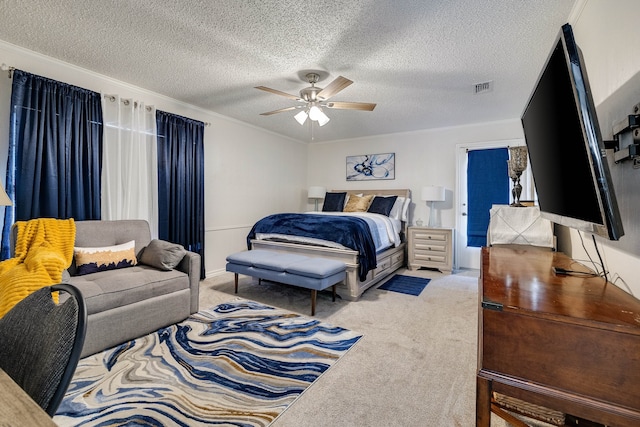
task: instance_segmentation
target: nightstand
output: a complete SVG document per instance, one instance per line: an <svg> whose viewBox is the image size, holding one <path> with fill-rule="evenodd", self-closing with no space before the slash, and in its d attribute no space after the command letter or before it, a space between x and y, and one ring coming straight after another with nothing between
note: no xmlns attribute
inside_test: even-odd
<svg viewBox="0 0 640 427"><path fill-rule="evenodd" d="M439 228L412 226L408 228L408 269L411 270L423 267L436 269L444 273L451 274L453 262L453 229L447 228Z"/></svg>

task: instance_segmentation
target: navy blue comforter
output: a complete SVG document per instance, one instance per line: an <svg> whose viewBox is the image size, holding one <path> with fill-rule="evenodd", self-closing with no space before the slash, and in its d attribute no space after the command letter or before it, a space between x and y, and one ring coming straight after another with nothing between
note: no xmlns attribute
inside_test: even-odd
<svg viewBox="0 0 640 427"><path fill-rule="evenodd" d="M342 216L331 216L295 213L281 213L267 216L256 222L247 237L247 245L251 250L251 240L255 239L256 233L273 233L309 237L333 241L358 252L359 269L358 274L361 281L366 280L367 273L371 270L376 268L377 264L375 244L367 222L361 218Z"/></svg>

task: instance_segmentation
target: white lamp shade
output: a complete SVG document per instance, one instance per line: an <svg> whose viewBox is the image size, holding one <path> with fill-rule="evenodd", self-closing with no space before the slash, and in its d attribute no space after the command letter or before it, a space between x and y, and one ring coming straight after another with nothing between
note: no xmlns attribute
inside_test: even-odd
<svg viewBox="0 0 640 427"><path fill-rule="evenodd" d="M330 120L330 119L324 112L320 111L320 113L318 119L317 119L319 126L323 126L329 122Z"/></svg>
<svg viewBox="0 0 640 427"><path fill-rule="evenodd" d="M320 116L322 112L320 108L314 105L310 108L309 113L309 118L312 120L317 121Z"/></svg>
<svg viewBox="0 0 640 427"><path fill-rule="evenodd" d="M421 199L424 201L445 201L445 188L440 186L427 186L422 188Z"/></svg>
<svg viewBox="0 0 640 427"><path fill-rule="evenodd" d="M299 124L302 125L304 124L307 118L307 114L305 111L301 111L294 116L294 117Z"/></svg>
<svg viewBox="0 0 640 427"><path fill-rule="evenodd" d="M308 189L308 198L313 199L322 199L325 197L326 189L325 187L319 186L310 186Z"/></svg>

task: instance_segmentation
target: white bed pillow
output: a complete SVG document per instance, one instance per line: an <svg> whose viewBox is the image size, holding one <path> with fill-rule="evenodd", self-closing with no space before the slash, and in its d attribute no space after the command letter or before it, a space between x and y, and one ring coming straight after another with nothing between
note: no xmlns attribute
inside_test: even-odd
<svg viewBox="0 0 640 427"><path fill-rule="evenodd" d="M407 222L408 220L408 210L411 203L411 198L406 198L403 206L401 220Z"/></svg>
<svg viewBox="0 0 640 427"><path fill-rule="evenodd" d="M405 197L398 196L395 203L390 212L389 217L398 220L402 220L403 209L405 201Z"/></svg>

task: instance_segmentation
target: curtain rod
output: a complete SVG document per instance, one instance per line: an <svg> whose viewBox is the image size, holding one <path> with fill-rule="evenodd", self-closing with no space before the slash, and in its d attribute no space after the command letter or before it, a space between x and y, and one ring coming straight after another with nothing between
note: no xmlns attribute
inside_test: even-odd
<svg viewBox="0 0 640 427"><path fill-rule="evenodd" d="M103 94L103 96L113 103L114 101L115 103L116 97L115 95L107 94ZM125 105L129 105L130 100L128 99L121 98L121 100ZM204 122L205 127L210 127L212 123L208 122ZM134 100L134 108L137 108L138 102ZM146 106L147 111L150 111L150 106Z"/></svg>
<svg viewBox="0 0 640 427"><path fill-rule="evenodd" d="M0 63L0 71L4 71L8 72L8 78L12 78L13 72L16 68L12 66L7 65L6 63L2 63L1 65ZM113 95L104 94L103 96L104 96L113 102L114 100L115 102L115 96ZM210 127L212 123L208 122L204 122L205 127ZM135 101L135 105L137 106L137 101Z"/></svg>
<svg viewBox="0 0 640 427"><path fill-rule="evenodd" d="M15 67L11 66L9 66L5 63L2 63L0 66L0 71L4 71L8 72L8 78L12 78L13 71L15 70Z"/></svg>

